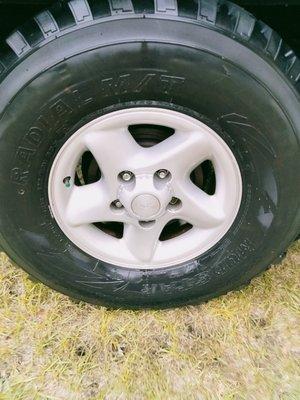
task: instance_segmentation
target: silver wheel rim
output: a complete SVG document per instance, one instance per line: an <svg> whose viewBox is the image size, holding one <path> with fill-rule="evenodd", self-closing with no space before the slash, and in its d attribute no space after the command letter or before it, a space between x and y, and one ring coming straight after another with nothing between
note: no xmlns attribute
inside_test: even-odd
<svg viewBox="0 0 300 400"><path fill-rule="evenodd" d="M187 115L166 109L154 108L130 108L105 115L92 121L81 128L67 140L55 158L50 172L48 189L50 205L53 216L65 235L79 248L93 257L112 264L124 267L153 269L177 265L199 256L214 246L226 233L232 225L236 217L240 206L242 194L242 180L237 162L231 150L222 138L205 124ZM128 126L140 124L150 124L168 127L174 129L174 134L154 146L147 148L140 146L129 132ZM82 154L87 151L91 152L101 171L101 178L93 183L80 186L75 185L76 170ZM190 177L193 170L205 160L210 160L213 164L216 181L214 194L208 194L194 184ZM192 226L188 231L168 240L160 240L160 235L167 224L174 219L187 222ZM98 228L93 224L113 221L125 224L122 238L116 238Z"/></svg>

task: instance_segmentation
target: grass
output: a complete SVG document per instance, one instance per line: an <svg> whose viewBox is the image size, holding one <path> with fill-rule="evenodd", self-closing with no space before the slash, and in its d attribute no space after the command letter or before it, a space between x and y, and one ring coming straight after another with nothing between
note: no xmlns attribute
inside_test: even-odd
<svg viewBox="0 0 300 400"><path fill-rule="evenodd" d="M250 286L238 292L232 293L199 306L160 311L130 311L110 310L81 303L77 304L65 297L27 279L26 274L12 266L4 253L0 258L0 400L7 400L151 400L187 399L208 400L296 400L300 399L299 363L300 359L299 316L299 285L300 241L292 246L285 261L254 280Z"/></svg>

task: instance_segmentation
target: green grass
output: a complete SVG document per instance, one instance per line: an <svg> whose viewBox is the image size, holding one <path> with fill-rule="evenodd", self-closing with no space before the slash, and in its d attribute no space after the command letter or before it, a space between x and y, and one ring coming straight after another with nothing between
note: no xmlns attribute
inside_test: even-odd
<svg viewBox="0 0 300 400"><path fill-rule="evenodd" d="M3 253L0 258L0 400L128 400L159 399L236 400L300 400L299 373L300 342L299 292L300 241L291 248L285 261L254 280L249 287L199 306L160 311L130 311L110 310L81 303L77 304L65 297L27 279L26 274L12 265Z"/></svg>

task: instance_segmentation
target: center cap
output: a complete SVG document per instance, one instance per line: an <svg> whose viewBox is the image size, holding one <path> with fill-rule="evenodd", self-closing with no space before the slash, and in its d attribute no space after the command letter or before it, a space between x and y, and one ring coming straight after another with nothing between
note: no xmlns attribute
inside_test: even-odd
<svg viewBox="0 0 300 400"><path fill-rule="evenodd" d="M131 204L132 211L142 219L146 219L150 218L154 216L159 212L160 208L160 202L157 197L151 194L143 194L136 196L133 200Z"/></svg>

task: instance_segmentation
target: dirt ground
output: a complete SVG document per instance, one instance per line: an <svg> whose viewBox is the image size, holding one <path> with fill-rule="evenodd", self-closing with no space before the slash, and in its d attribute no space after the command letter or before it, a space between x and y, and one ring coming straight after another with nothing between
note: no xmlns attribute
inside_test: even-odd
<svg viewBox="0 0 300 400"><path fill-rule="evenodd" d="M12 265L3 253L0 257L0 400L7 400L161 400L193 399L230 400L300 400L299 276L300 256L300 241L289 250L287 257L281 265L273 267L245 289L198 306L164 311L143 311L139 312L112 310L74 302L42 285L28 280L26 274Z"/></svg>

